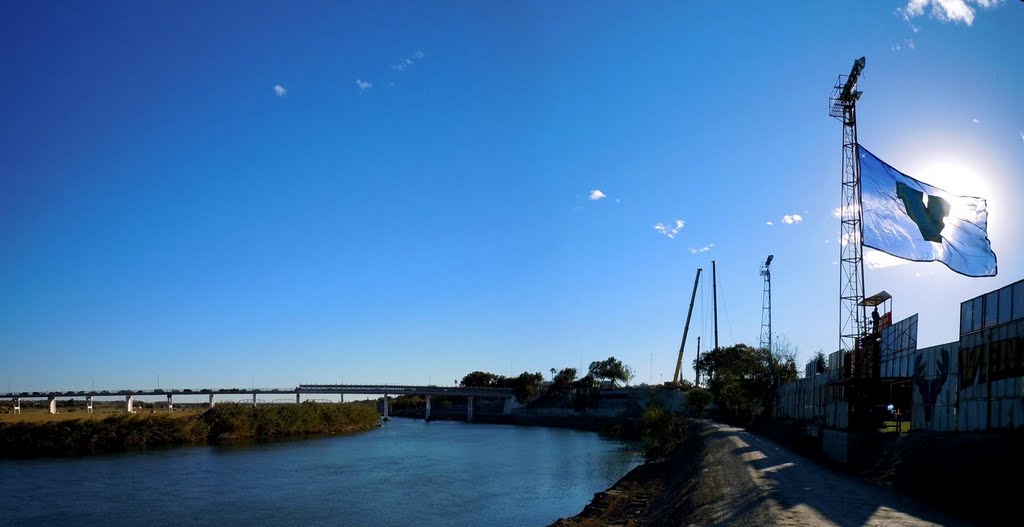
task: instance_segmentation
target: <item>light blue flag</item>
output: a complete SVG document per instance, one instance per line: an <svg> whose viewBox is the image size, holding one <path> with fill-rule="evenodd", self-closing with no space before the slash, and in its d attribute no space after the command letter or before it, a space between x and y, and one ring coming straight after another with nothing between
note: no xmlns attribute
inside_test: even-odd
<svg viewBox="0 0 1024 527"><path fill-rule="evenodd" d="M858 145L862 191L863 221L863 244L897 257L915 261L940 261L952 270L973 277L997 275L997 261L987 234L987 219L986 200L982 198L955 195L907 176L880 160L863 147Z"/></svg>

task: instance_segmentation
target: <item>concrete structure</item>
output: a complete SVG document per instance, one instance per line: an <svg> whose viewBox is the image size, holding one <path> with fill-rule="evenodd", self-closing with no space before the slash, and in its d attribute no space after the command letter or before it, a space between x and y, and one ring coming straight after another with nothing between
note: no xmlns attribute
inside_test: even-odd
<svg viewBox="0 0 1024 527"><path fill-rule="evenodd" d="M429 395L425 396L425 420L430 420L431 416L431 397L432 396Z"/></svg>
<svg viewBox="0 0 1024 527"><path fill-rule="evenodd" d="M259 395L272 394L294 394L296 404L300 403L303 395L322 394L339 395L342 402L345 394L385 394L385 399L401 395L419 395L427 397L428 405L431 396L446 397L467 397L467 419L473 421L474 398L500 399L504 400L503 413L509 413L513 405L514 396L511 390L500 388L478 388L402 385L372 384L368 385L303 385L290 389L237 389L167 390L159 389L151 390L83 391L15 393L0 394L0 398L10 398L15 412L21 413L21 399L47 398L50 413L57 413L57 397L66 398L85 397L88 412L93 412L94 398L124 397L126 410L130 413L134 413L134 397L159 396L166 397L169 412L173 412L173 397L178 396L208 396L208 408L215 407L215 395L252 395L252 404L257 404ZM387 417L389 408L385 405L383 415Z"/></svg>

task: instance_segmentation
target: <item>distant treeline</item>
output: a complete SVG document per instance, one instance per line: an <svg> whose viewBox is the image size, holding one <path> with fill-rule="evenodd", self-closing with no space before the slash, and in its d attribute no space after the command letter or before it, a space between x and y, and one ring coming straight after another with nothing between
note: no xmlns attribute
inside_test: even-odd
<svg viewBox="0 0 1024 527"><path fill-rule="evenodd" d="M26 457L44 455L75 455L187 444L215 443L228 440L245 439L265 439L314 434L334 434L366 430L378 426L380 416L371 404L322 404L307 402L296 405L273 405L221 404L200 414L177 416L163 414L137 415L121 414L102 419L76 419L37 423L21 422L0 424L0 457Z"/></svg>

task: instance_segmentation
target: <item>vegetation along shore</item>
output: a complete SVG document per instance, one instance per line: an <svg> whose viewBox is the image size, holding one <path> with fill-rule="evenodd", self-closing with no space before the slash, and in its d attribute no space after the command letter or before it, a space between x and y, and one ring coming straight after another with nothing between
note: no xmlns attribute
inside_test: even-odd
<svg viewBox="0 0 1024 527"><path fill-rule="evenodd" d="M233 440L262 440L297 436L347 433L376 428L381 418L373 405L355 403L341 404L322 404L307 402L296 405L270 405L222 404L202 412L183 415L165 414L120 414L101 419L68 419L56 421L0 423L0 457L24 457L58 455L74 455L131 450L178 445L216 443Z"/></svg>

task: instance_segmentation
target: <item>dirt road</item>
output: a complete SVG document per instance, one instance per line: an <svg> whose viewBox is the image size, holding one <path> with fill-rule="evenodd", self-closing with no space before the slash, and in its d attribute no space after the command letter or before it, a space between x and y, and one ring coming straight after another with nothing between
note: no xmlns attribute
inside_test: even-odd
<svg viewBox="0 0 1024 527"><path fill-rule="evenodd" d="M952 526L967 525L963 521L948 517L889 489L876 486L794 453L764 438L748 433L744 430L715 423L704 423L704 451L688 499L690 512L681 525L728 525L751 526L771 525L800 526Z"/></svg>

